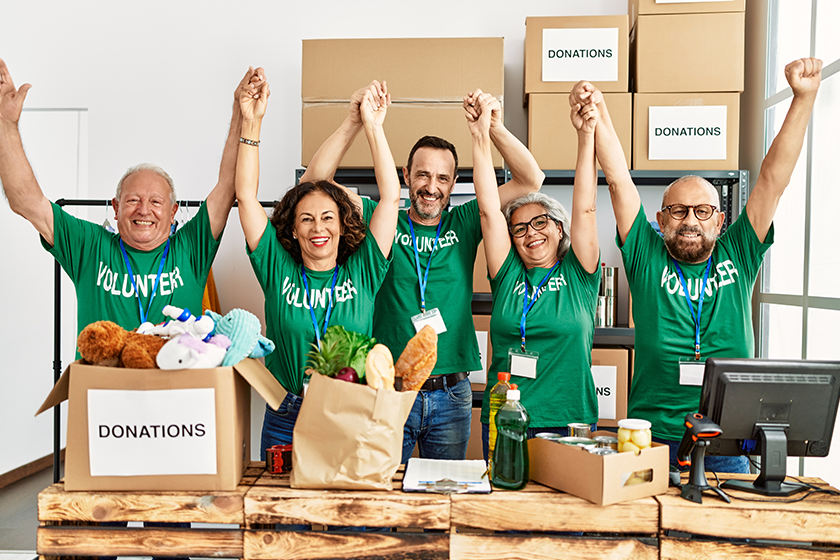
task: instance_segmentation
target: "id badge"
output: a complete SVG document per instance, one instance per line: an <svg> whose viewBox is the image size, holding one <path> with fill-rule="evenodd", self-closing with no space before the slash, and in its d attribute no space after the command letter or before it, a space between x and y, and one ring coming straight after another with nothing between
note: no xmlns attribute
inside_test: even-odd
<svg viewBox="0 0 840 560"><path fill-rule="evenodd" d="M410 318L416 331L414 332L419 332L424 326L428 325L432 327L438 335L447 331L447 329L438 308L434 308Z"/></svg>
<svg viewBox="0 0 840 560"><path fill-rule="evenodd" d="M512 375L534 379L536 378L537 370L538 352L524 351L516 349L509 349L509 370Z"/></svg>
<svg viewBox="0 0 840 560"><path fill-rule="evenodd" d="M705 367L705 359L697 360L693 357L689 358L679 358L680 385L687 386L702 386L704 377Z"/></svg>

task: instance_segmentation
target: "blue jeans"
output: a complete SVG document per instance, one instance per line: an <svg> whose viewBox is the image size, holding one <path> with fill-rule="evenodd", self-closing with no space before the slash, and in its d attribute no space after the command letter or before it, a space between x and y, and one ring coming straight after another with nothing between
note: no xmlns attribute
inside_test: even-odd
<svg viewBox="0 0 840 560"><path fill-rule="evenodd" d="M743 456L732 457L728 456L717 456L705 455L704 465L706 471L713 471L719 473L749 473L749 465L747 457ZM653 441L669 446L669 463L682 471L687 471L691 467L680 467L677 461L677 454L680 443L680 441L662 439L653 437Z"/></svg>
<svg viewBox="0 0 840 560"><path fill-rule="evenodd" d="M447 386L435 391L419 391L409 416L405 424L401 462L405 464L412 455L415 445L419 445L420 458L465 460L469 437L472 413L472 389L468 376L451 387Z"/></svg>
<svg viewBox="0 0 840 560"><path fill-rule="evenodd" d="M272 410L267 404L264 416L264 421L261 436L260 458L264 461L266 457L265 450L275 445L286 444L291 444L293 439L293 432L303 398L288 392L277 411Z"/></svg>
<svg viewBox="0 0 840 560"><path fill-rule="evenodd" d="M528 428L527 433L527 439L534 439L538 433L555 433L565 437L569 435L568 427L554 427L552 428ZM483 453L485 461L488 461L489 457L489 424L482 423L482 441ZM597 428L596 424L590 425L590 430L594 432Z"/></svg>

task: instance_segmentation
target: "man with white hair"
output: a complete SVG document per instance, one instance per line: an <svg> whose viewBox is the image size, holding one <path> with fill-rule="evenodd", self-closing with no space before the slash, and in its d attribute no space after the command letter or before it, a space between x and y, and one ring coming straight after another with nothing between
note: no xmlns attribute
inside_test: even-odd
<svg viewBox="0 0 840 560"><path fill-rule="evenodd" d="M601 93L585 81L576 86L572 97L577 100L591 99L597 103L601 118L596 129L596 153L608 182L616 219L617 237L633 299L633 315L636 323L634 375L629 398L628 417L650 420L655 441L671 446L671 464L676 464L676 451L685 430L684 415L698 411L704 359L708 357L754 358L754 342L751 308L753 286L765 254L773 242L773 218L781 196L788 185L800 153L819 86L822 61L808 57L788 64L784 72L794 95L783 125L766 155L743 213L720 235L724 220L717 189L706 180L696 176L681 177L666 189L657 218L662 237L648 223L638 190L630 177L621 146L610 121ZM706 469L719 472L748 472L746 456L736 457L706 457Z"/></svg>
<svg viewBox="0 0 840 560"><path fill-rule="evenodd" d="M162 168L151 164L141 164L128 169L120 180L112 204L120 233L107 232L102 226L74 217L45 197L24 152L18 126L25 97L31 86L26 83L16 90L6 64L0 59L0 181L12 210L30 222L40 234L43 247L53 255L75 284L78 304L78 330L97 320L110 320L131 331L145 321L156 323L166 320L161 311L168 304L200 313L205 284L234 200L234 178L241 123L238 100L238 90L253 79L260 79L261 69L249 69L237 88L229 132L223 152L218 182L196 215L175 234L171 235L178 207L172 179Z"/></svg>

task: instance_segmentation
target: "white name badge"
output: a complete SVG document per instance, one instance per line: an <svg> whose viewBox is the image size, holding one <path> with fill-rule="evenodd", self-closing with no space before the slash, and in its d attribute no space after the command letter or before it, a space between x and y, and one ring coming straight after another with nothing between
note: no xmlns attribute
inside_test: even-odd
<svg viewBox="0 0 840 560"><path fill-rule="evenodd" d="M413 316L411 320L416 332L419 332L424 326L428 325L432 327L438 335L447 331L447 329L438 308L434 308L423 313Z"/></svg>
<svg viewBox="0 0 840 560"><path fill-rule="evenodd" d="M599 409L599 417L603 419L616 419L617 388L617 366L593 365L591 369L596 390Z"/></svg>
<svg viewBox="0 0 840 560"><path fill-rule="evenodd" d="M691 360L693 361L682 361L679 363L680 373L680 385L687 386L702 386L704 377L705 363L701 361Z"/></svg>
<svg viewBox="0 0 840 560"><path fill-rule="evenodd" d="M727 156L727 106L649 106L648 160L725 160Z"/></svg>
<svg viewBox="0 0 840 560"><path fill-rule="evenodd" d="M199 475L204 474L216 474L216 425L215 389L210 388L163 390L88 390L88 432L91 476Z"/></svg>
<svg viewBox="0 0 840 560"><path fill-rule="evenodd" d="M535 379L537 374L538 353L534 352L525 352L511 349L509 351L510 371L511 375L528 378Z"/></svg>
<svg viewBox="0 0 840 560"><path fill-rule="evenodd" d="M618 81L619 39L619 28L595 28L583 29L557 28L555 29L543 29L542 48L542 82L576 82L581 80L596 81Z"/></svg>

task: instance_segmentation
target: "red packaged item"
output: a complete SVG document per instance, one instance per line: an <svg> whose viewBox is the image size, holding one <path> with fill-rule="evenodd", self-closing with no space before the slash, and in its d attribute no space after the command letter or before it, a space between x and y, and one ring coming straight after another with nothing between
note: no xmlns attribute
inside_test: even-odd
<svg viewBox="0 0 840 560"><path fill-rule="evenodd" d="M276 445L271 447L266 450L266 468L268 472L277 474L290 472L292 468L292 444L287 444L283 445Z"/></svg>

